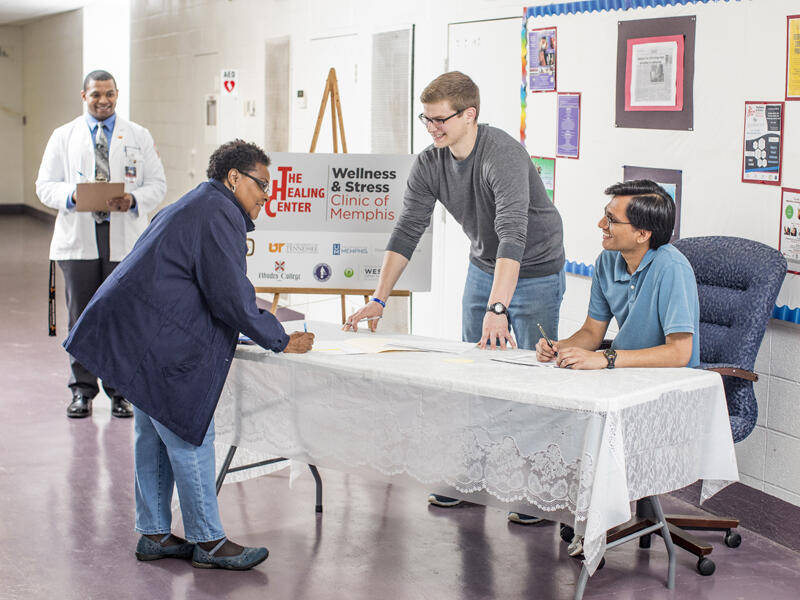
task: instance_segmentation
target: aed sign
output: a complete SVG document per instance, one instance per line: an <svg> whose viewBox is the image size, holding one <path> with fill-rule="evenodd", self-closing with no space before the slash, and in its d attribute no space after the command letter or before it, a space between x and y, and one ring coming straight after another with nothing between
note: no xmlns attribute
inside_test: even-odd
<svg viewBox="0 0 800 600"><path fill-rule="evenodd" d="M224 97L238 97L239 87L238 71L235 69L223 69L221 72L221 95Z"/></svg>

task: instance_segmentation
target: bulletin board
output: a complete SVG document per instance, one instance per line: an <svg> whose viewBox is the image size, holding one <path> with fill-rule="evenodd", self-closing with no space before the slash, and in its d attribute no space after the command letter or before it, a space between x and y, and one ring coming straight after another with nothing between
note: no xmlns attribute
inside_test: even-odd
<svg viewBox="0 0 800 600"><path fill-rule="evenodd" d="M797 14L797 0L707 2L703 1L645 0L629 3L607 0L541 5L524 9L524 30L556 28L558 35L558 90L581 92L581 143L579 160L557 158L558 186L558 207L564 222L564 240L569 272L588 276L602 245L596 224L608 199L602 190L625 178L624 165L681 173L680 236L726 235L751 239L779 249L783 203L781 187L742 183L742 108L747 101L783 101L787 91L787 16ZM692 95L683 94L685 107L693 110L691 130L617 126L619 31L637 27L621 27L621 22L654 20L695 23ZM556 156L556 93L531 93L523 84L520 94L522 117L520 137L531 156ZM800 189L800 170L787 168L800 163L800 102L786 102L782 187ZM800 323L800 275L788 273L772 316ZM746 40L759 39L757 51ZM732 31L742 43L732 43Z"/></svg>

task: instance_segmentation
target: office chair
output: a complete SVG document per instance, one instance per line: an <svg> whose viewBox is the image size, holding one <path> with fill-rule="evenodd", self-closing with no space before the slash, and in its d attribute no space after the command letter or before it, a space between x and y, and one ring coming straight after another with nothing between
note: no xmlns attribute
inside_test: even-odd
<svg viewBox="0 0 800 600"><path fill-rule="evenodd" d="M734 442L739 442L748 436L756 425L758 409L753 387L759 376L753 372L755 360L778 294L787 271L787 262L780 252L764 244L741 238L718 236L679 239L673 242L674 246L686 256L693 268L697 284L700 308L700 368L718 372L722 375ZM725 531L724 542L728 547L737 547L741 542L741 536L733 530L740 522L732 518L708 518L680 515L666 515L673 543L698 557L697 570L701 575L712 575L716 565L706 556L712 552L712 546L689 534L686 530ZM637 504L637 519L608 531L607 538L608 544L649 525L647 508L640 500ZM561 537L566 541L572 540L572 527L562 526ZM651 534L639 538L640 547L649 548Z"/></svg>

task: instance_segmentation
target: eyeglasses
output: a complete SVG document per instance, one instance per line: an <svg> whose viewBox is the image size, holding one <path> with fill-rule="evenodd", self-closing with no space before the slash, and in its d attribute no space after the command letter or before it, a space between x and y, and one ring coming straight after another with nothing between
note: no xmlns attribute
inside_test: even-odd
<svg viewBox="0 0 800 600"><path fill-rule="evenodd" d="M630 222L626 222L617 220L616 218L607 211L603 214L610 227L614 225L621 224L631 224Z"/></svg>
<svg viewBox="0 0 800 600"><path fill-rule="evenodd" d="M245 172L240 171L241 174L255 181L262 191L265 194L269 193L270 185L270 181L264 181L253 176Z"/></svg>
<svg viewBox="0 0 800 600"><path fill-rule="evenodd" d="M432 124L436 127L440 127L445 124L445 122L462 113L467 109L462 109L445 118L430 118L421 113L418 116L418 118L422 124L426 127L430 124Z"/></svg>

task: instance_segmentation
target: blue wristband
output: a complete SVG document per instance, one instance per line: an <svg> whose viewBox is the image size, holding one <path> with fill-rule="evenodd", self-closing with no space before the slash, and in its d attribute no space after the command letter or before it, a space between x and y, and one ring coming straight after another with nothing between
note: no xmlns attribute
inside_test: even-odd
<svg viewBox="0 0 800 600"><path fill-rule="evenodd" d="M381 306L385 308L385 302L376 297L372 297L371 300L371 301L379 303Z"/></svg>

